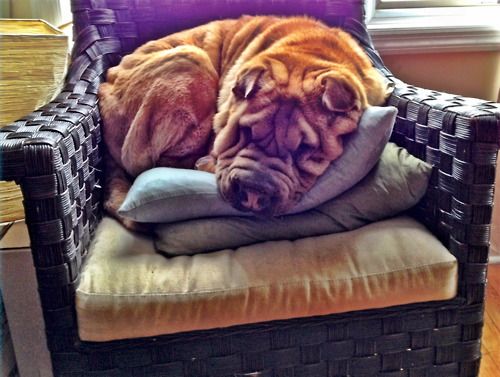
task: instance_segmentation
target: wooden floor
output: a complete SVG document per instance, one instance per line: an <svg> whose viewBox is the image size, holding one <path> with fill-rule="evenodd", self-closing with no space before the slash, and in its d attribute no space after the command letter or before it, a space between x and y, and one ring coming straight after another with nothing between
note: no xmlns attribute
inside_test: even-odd
<svg viewBox="0 0 500 377"><path fill-rule="evenodd" d="M486 295L486 300L485 323L483 333L483 340L482 347L483 357L481 365L480 377L496 377L500 376L500 264L494 264L489 266L488 277L488 283Z"/></svg>

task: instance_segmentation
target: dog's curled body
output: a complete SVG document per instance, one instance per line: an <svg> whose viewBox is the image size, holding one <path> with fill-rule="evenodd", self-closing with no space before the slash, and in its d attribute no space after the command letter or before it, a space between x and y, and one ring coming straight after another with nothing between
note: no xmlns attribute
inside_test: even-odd
<svg viewBox="0 0 500 377"><path fill-rule="evenodd" d="M221 195L237 208L267 215L281 214L291 207L342 152L342 136L355 130L361 113L367 106L381 104L386 97L386 88L382 77L372 66L366 55L350 35L337 28L330 28L315 20L303 17L243 16L239 19L217 21L146 43L108 71L107 80L99 88L100 108L104 126L104 137L115 169L123 168L125 172L110 174L105 205L113 216L127 192L127 185L120 181L132 178L147 169L157 166L193 168L198 160L198 167L216 172Z"/></svg>

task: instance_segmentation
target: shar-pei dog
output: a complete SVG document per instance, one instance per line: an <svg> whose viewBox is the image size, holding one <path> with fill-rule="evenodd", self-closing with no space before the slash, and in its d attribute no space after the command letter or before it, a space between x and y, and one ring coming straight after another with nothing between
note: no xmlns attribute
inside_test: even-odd
<svg viewBox="0 0 500 377"><path fill-rule="evenodd" d="M385 100L386 88L382 76L374 69L365 53L351 36L338 28L331 28L313 19L302 17L245 16L239 19L217 21L146 43L131 54L124 57L119 65L108 70L106 82L100 86L99 92L104 138L108 151L105 209L118 218L117 210L123 201L134 177L148 169L160 166L200 169L215 172L219 190L223 198L238 209L266 216L282 214L297 202L343 151L342 136L356 130L358 121L365 107L381 104ZM137 224L121 219L131 229Z"/></svg>

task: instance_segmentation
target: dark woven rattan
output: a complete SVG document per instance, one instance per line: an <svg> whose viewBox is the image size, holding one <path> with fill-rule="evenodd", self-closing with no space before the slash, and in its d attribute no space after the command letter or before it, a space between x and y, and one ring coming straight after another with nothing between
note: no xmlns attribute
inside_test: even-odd
<svg viewBox="0 0 500 377"><path fill-rule="evenodd" d="M0 173L3 180L14 180L21 185L48 340L55 375L63 377L164 376L172 377L241 376L275 377L350 376L359 377L476 376L479 368L480 346L497 151L500 140L500 104L430 91L410 86L391 76L373 47L362 21L362 0L72 0L76 38L65 88L51 103L0 130ZM307 14L347 29L357 37L377 67L395 83L396 88L388 103L400 109L392 139L415 155L435 165L432 181L425 198L414 210L415 216L432 230L459 261L459 295L451 301L408 305L394 308L274 322L150 338L99 343L80 342L78 338L74 302L75 289L90 240L101 215L101 162L103 149L96 91L108 68L118 63L121 57L147 40L217 18L237 17L242 14Z"/></svg>

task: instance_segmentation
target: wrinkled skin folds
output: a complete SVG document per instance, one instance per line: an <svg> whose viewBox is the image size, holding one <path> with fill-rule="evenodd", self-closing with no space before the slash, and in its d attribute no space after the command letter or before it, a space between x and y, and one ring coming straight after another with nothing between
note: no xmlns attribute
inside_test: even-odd
<svg viewBox="0 0 500 377"><path fill-rule="evenodd" d="M387 91L382 77L372 66L368 58L352 37L339 29L330 28L319 22L305 17L282 18L269 16L255 17L246 16L239 19L216 21L145 44L108 71L107 80L99 87L100 105L104 126L104 138L115 169L122 169L129 182L143 171L158 166L193 168L215 172L221 196L236 208L265 216L282 214L292 207L343 151L343 136L355 131L361 114L367 106L383 104ZM118 217L116 210L125 195L114 193L112 202L104 205L110 213ZM114 186L119 186L122 193L127 191L123 182L109 181L111 194Z"/></svg>

